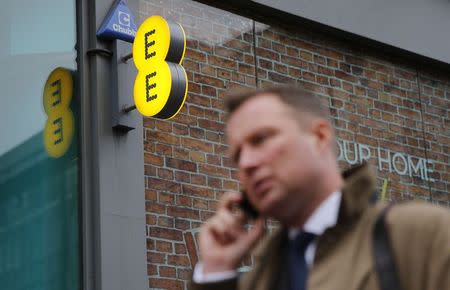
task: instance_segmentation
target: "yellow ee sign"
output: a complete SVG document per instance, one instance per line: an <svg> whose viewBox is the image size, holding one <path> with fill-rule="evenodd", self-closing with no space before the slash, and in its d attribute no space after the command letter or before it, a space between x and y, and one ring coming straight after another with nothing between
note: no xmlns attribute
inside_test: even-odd
<svg viewBox="0 0 450 290"><path fill-rule="evenodd" d="M175 116L181 109L185 101L187 94L188 84L186 72L180 64L184 56L186 45L186 38L183 28L177 23L171 22L166 20L160 16L151 16L143 22L137 31L133 45L133 59L138 71L134 86L134 99L137 110L144 116L151 116L163 119L169 119Z"/></svg>
<svg viewBox="0 0 450 290"><path fill-rule="evenodd" d="M43 103L45 112L48 117L44 129L44 143L47 153L54 158L58 158L64 155L68 150L73 138L74 132L74 116L69 106L73 95L73 81L71 72L64 68L59 67L51 72L44 86Z"/></svg>

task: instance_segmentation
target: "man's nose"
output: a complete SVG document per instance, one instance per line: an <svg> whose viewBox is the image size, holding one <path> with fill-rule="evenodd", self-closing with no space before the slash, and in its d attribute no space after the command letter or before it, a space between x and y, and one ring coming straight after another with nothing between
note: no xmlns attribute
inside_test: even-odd
<svg viewBox="0 0 450 290"><path fill-rule="evenodd" d="M249 147L243 147L241 150L239 158L238 166L241 171L247 175L252 173L257 166L260 162L260 154L253 149Z"/></svg>

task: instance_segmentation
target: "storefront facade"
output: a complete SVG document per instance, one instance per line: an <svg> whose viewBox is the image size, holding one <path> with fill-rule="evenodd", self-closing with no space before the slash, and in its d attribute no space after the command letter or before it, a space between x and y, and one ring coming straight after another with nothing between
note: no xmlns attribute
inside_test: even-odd
<svg viewBox="0 0 450 290"><path fill-rule="evenodd" d="M186 35L186 52L182 64L188 76L188 96L180 113L170 120L142 117L136 110L129 113L138 120L135 129L127 132L113 130L111 97L115 87L112 71L115 58L111 40L97 40L96 33L114 1L49 1L37 4L11 1L2 10L0 36L6 41L0 50L2 95L2 137L0 144L0 258L0 283L10 289L185 289L197 259L196 236L199 226L213 213L218 199L226 190L239 190L235 169L228 155L224 132L226 114L223 109L223 98L230 89L241 87L260 87L282 83L294 84L318 95L330 111L338 136L338 158L342 169L363 161L369 161L378 171L379 198L395 202L417 199L450 207L450 66L436 50L436 58L407 47L394 48L391 44L340 31L341 27L331 27L257 3L178 0L129 0L128 5L137 25L153 14L182 24Z"/></svg>

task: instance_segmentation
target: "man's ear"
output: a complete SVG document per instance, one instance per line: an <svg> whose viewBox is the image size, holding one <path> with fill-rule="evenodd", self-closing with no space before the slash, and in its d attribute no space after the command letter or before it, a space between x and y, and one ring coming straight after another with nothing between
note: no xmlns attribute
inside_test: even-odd
<svg viewBox="0 0 450 290"><path fill-rule="evenodd" d="M312 131L316 139L317 144L317 148L322 151L327 148L331 148L329 147L332 146L334 133L333 128L331 124L328 120L320 118L318 118L313 121L312 126Z"/></svg>

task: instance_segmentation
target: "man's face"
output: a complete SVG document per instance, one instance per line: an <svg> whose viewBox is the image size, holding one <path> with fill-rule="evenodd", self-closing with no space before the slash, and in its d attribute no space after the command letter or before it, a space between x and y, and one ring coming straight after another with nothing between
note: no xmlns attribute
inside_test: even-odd
<svg viewBox="0 0 450 290"><path fill-rule="evenodd" d="M246 101L235 111L230 116L226 130L232 157L239 170L239 179L248 192L248 197L253 205L264 215L281 220L308 206L313 196L315 183L320 182L317 162L321 153L318 144L318 139L312 131L314 120L306 118L308 120L301 127L298 119L294 117L296 113L274 95L260 95L251 98Z"/></svg>

